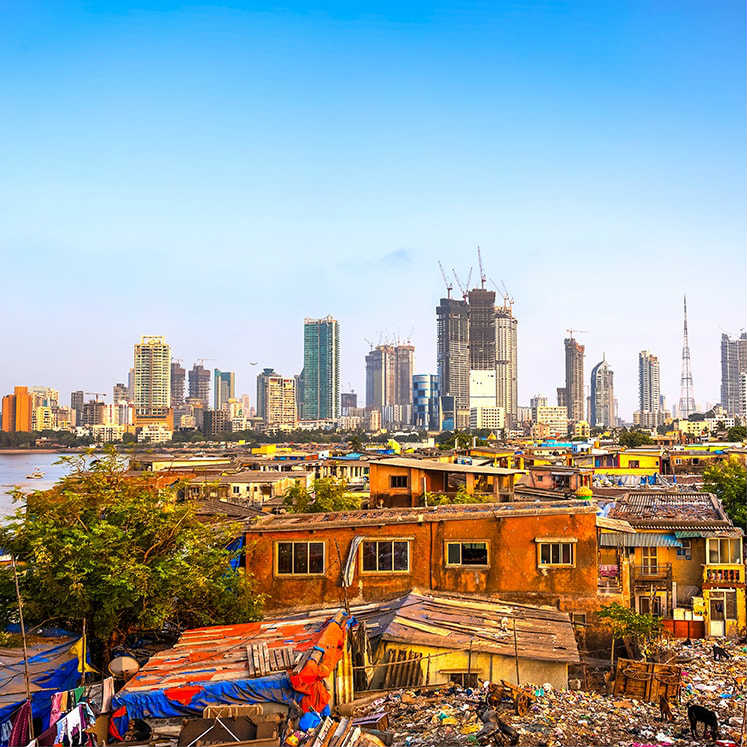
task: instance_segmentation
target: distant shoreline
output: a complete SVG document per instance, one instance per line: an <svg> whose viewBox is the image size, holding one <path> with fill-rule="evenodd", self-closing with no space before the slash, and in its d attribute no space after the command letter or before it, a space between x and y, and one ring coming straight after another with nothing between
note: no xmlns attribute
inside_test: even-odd
<svg viewBox="0 0 747 747"><path fill-rule="evenodd" d="M5 455L43 454L57 454L76 453L65 449L54 449L32 448L19 449L17 448L0 448L0 456Z"/></svg>

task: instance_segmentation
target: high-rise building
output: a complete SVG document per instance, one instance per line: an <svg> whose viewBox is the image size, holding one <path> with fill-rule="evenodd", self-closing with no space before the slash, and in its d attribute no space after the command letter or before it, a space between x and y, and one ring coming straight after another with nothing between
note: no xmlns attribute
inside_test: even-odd
<svg viewBox="0 0 747 747"><path fill-rule="evenodd" d="M469 291L468 295L469 311L469 370L494 370L496 363L496 343L495 292L480 288L476 288Z"/></svg>
<svg viewBox="0 0 747 747"><path fill-rule="evenodd" d="M379 409L383 407L394 403L395 393L395 351L392 345L379 345L369 351L365 358L366 382L366 407Z"/></svg>
<svg viewBox="0 0 747 747"><path fill-rule="evenodd" d="M747 422L747 373L740 373L739 378L740 404L738 414L743 422Z"/></svg>
<svg viewBox="0 0 747 747"><path fill-rule="evenodd" d="M440 430L440 397L438 376L431 374L413 375L413 425L418 428L429 430Z"/></svg>
<svg viewBox="0 0 747 747"><path fill-rule="evenodd" d="M574 337L564 339L565 353L565 386L567 411L569 420L577 422L584 420L584 346L578 343Z"/></svg>
<svg viewBox="0 0 747 747"><path fill-rule="evenodd" d="M33 397L26 386L16 386L13 393L4 396L2 400L2 430L5 432L32 432Z"/></svg>
<svg viewBox="0 0 747 747"><path fill-rule="evenodd" d="M591 426L608 428L615 425L614 406L614 390L613 383L614 375L603 354L603 359L593 367L591 374L590 417L589 422Z"/></svg>
<svg viewBox="0 0 747 747"><path fill-rule="evenodd" d="M299 420L303 420L304 381L304 373L303 369L300 373L294 376L296 383L296 394L297 416Z"/></svg>
<svg viewBox="0 0 747 747"><path fill-rule="evenodd" d="M414 364L414 346L407 344L397 344L394 349L394 404L401 405L411 405L413 401L413 392L412 388Z"/></svg>
<svg viewBox="0 0 747 747"><path fill-rule="evenodd" d="M117 404L123 402L128 402L128 388L125 384L121 383L116 383L113 385L112 396L112 400L113 404Z"/></svg>
<svg viewBox="0 0 747 747"><path fill-rule="evenodd" d="M271 367L265 368L257 375L256 384L256 393L257 399L256 412L256 416L266 421L267 417L265 400L266 384L267 380L272 377L276 377L281 376Z"/></svg>
<svg viewBox="0 0 747 747"><path fill-rule="evenodd" d="M742 332L739 338L732 340L724 333L721 337L721 405L731 415L738 414L740 407L740 375L747 372L747 333Z"/></svg>
<svg viewBox="0 0 747 747"><path fill-rule="evenodd" d="M186 371L179 361L172 361L170 374L171 382L171 407L179 407L184 404L185 398L185 387Z"/></svg>
<svg viewBox="0 0 747 747"><path fill-rule="evenodd" d="M639 352L639 423L645 427L656 427L660 421L661 396L660 391L660 367L658 357L646 350Z"/></svg>
<svg viewBox="0 0 747 747"><path fill-rule="evenodd" d="M210 384L211 376L210 371L201 364L195 363L190 371L188 375L189 393L190 398L201 400L206 410L209 406L210 392Z"/></svg>
<svg viewBox="0 0 747 747"><path fill-rule="evenodd" d="M678 408L681 417L686 418L696 410L690 352L688 337L687 312L686 296L683 299L683 328L682 349L680 399Z"/></svg>
<svg viewBox="0 0 747 747"><path fill-rule="evenodd" d="M356 392L352 391L350 392L345 392L341 393L341 413L343 416L349 414L349 410L353 409L357 409L357 396Z"/></svg>
<svg viewBox="0 0 747 747"><path fill-rule="evenodd" d="M170 401L170 380L171 354L170 347L163 336L142 336L140 343L135 344L134 348L135 416L143 418L164 418L169 415Z"/></svg>
<svg viewBox="0 0 747 747"><path fill-rule="evenodd" d="M443 297L436 309L437 327L437 364L441 397L452 397L453 401L449 400L449 405L456 412L460 410L469 411L469 307L466 301Z"/></svg>
<svg viewBox="0 0 747 747"><path fill-rule="evenodd" d="M229 412L227 410L205 409L203 413L202 424L202 431L205 435L214 437L227 432L231 432L231 421Z"/></svg>
<svg viewBox="0 0 747 747"><path fill-rule="evenodd" d="M214 371L214 383L213 387L214 399L214 409L218 410L223 409L230 399L235 399L235 373L230 371L220 371L217 367Z"/></svg>
<svg viewBox="0 0 747 747"><path fill-rule="evenodd" d="M567 435L569 425L568 421L567 408L560 406L555 407L549 406L537 406L533 411L532 418L535 423L539 423L547 425L549 429L549 433L558 436L563 436Z"/></svg>
<svg viewBox="0 0 747 747"><path fill-rule="evenodd" d="M81 390L71 391L71 409L75 414L76 424L80 424L82 420L83 407L85 399L85 393Z"/></svg>
<svg viewBox="0 0 747 747"><path fill-rule="evenodd" d="M512 308L509 302L505 301L503 307L496 307L495 312L496 385L497 389L496 398L497 406L503 408L510 426L516 421L518 416L517 361L517 333L518 323L512 312Z"/></svg>
<svg viewBox="0 0 747 747"><path fill-rule="evenodd" d="M128 391L128 399L130 402L134 402L135 394L135 371L133 366L128 372L128 379L127 383Z"/></svg>
<svg viewBox="0 0 747 747"><path fill-rule="evenodd" d="M297 426L296 391L295 377L284 377L278 374L264 376L263 381L264 390L262 399L265 411L264 419L268 427L280 428L285 427L292 428Z"/></svg>
<svg viewBox="0 0 747 747"><path fill-rule="evenodd" d="M496 372L494 368L492 369L480 369L470 371L469 388L469 409L480 408L496 408Z"/></svg>
<svg viewBox="0 0 747 747"><path fill-rule="evenodd" d="M331 316L319 319L304 319L304 390L303 419L308 420L326 420L339 418L340 405L340 356L339 323Z"/></svg>
<svg viewBox="0 0 747 747"><path fill-rule="evenodd" d="M556 398L558 407L565 407L567 411L567 392L565 387L556 387Z"/></svg>
<svg viewBox="0 0 747 747"><path fill-rule="evenodd" d="M545 407L547 406L547 396L537 394L534 397L530 398L530 409L534 410L535 409L540 406Z"/></svg>

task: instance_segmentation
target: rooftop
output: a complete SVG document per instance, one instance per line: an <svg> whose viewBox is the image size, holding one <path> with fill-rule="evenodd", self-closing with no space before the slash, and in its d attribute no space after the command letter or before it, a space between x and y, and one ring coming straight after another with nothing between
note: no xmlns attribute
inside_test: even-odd
<svg viewBox="0 0 747 747"><path fill-rule="evenodd" d="M191 485L231 484L244 483L272 482L289 479L295 479L289 477L290 473L286 472L251 470L244 471L230 474L210 475L206 475L193 478L187 482Z"/></svg>
<svg viewBox="0 0 747 747"><path fill-rule="evenodd" d="M609 518L627 520L633 527L657 529L661 528L674 529L698 528L703 529L732 529L732 524L718 500L713 494L702 492L667 492L660 490L630 492L616 499L614 505L608 514Z"/></svg>
<svg viewBox="0 0 747 747"><path fill-rule="evenodd" d="M523 470L500 468L484 465L474 465L449 463L426 459L394 457L394 458L372 461L371 465L398 467L411 468L454 473L467 473L506 476L504 475L524 474Z"/></svg>
<svg viewBox="0 0 747 747"><path fill-rule="evenodd" d="M421 507L373 509L330 513L263 515L247 526L248 531L260 532L279 531L296 531L307 529L335 528L357 526L376 526L476 519L496 519L526 516L596 513L596 507L586 502L571 499L570 501L457 504Z"/></svg>

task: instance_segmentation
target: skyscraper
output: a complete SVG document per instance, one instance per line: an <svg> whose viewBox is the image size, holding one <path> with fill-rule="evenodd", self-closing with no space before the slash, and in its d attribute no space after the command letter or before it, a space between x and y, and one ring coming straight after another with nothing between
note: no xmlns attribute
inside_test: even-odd
<svg viewBox="0 0 747 747"><path fill-rule="evenodd" d="M115 383L113 387L112 394L112 403L115 405L119 403L128 401L128 387L123 383Z"/></svg>
<svg viewBox="0 0 747 747"><path fill-rule="evenodd" d="M739 338L733 340L729 338L727 334L722 334L721 339L721 404L731 416L740 413L740 375L747 372L747 333L742 332Z"/></svg>
<svg viewBox="0 0 747 747"><path fill-rule="evenodd" d="M567 411L569 420L577 422L584 420L584 346L578 343L574 337L564 339L565 353L565 392Z"/></svg>
<svg viewBox="0 0 747 747"><path fill-rule="evenodd" d="M12 394L5 395L2 400L2 430L5 432L30 432L32 429L33 398L26 386L15 386Z"/></svg>
<svg viewBox="0 0 747 747"><path fill-rule="evenodd" d="M163 336L142 336L140 343L135 344L134 349L135 414L139 417L149 418L154 417L158 418L168 416L170 405L171 351Z"/></svg>
<svg viewBox="0 0 747 747"><path fill-rule="evenodd" d="M517 366L517 319L513 316L511 305L505 300L504 305L495 309L496 385L496 405L504 409L510 426L517 421L518 413Z"/></svg>
<svg viewBox="0 0 747 747"><path fill-rule="evenodd" d="M394 364L394 403L400 405L410 405L413 401L413 390L414 346L409 344L397 344L394 349L394 355L395 359Z"/></svg>
<svg viewBox="0 0 747 747"><path fill-rule="evenodd" d="M267 419L265 402L266 384L267 379L274 376L279 376L272 367L264 368L257 376L256 384L257 386L257 397L256 416L265 420Z"/></svg>
<svg viewBox="0 0 747 747"><path fill-rule="evenodd" d="M331 316L319 319L304 319L304 356L303 383L304 387L303 416L304 420L320 420L335 419L339 417L340 399L340 360L339 323Z"/></svg>
<svg viewBox="0 0 747 747"><path fill-rule="evenodd" d="M228 399L235 399L235 373L228 371L220 371L217 367L214 371L214 383L213 387L214 397L214 409L218 410L223 409L224 405L228 403Z"/></svg>
<svg viewBox="0 0 747 747"><path fill-rule="evenodd" d="M660 387L660 367L658 357L646 350L639 352L639 410L640 424L646 427L654 427L659 424L661 400Z"/></svg>
<svg viewBox="0 0 747 747"><path fill-rule="evenodd" d="M71 410L75 412L76 416L76 424L80 425L82 423L82 419L85 394L83 390L71 391ZM134 395L134 388L133 391L129 393L130 397L130 401L133 401ZM134 368L133 370L133 387L134 385Z"/></svg>
<svg viewBox="0 0 747 747"><path fill-rule="evenodd" d="M171 407L178 407L184 404L186 369L177 361L173 361L171 365Z"/></svg>
<svg viewBox="0 0 747 747"><path fill-rule="evenodd" d="M203 404L204 408L209 408L210 386L211 375L210 371L200 364L195 363L190 371L188 375L189 393L189 397L193 399L199 399Z"/></svg>
<svg viewBox="0 0 747 747"><path fill-rule="evenodd" d="M437 329L437 362L440 392L441 397L453 397L451 405L456 412L460 410L468 412L469 399L469 307L466 301L443 297L436 309Z"/></svg>
<svg viewBox="0 0 747 747"><path fill-rule="evenodd" d="M469 370L480 370L495 369L496 360L495 303L495 292L476 287L468 292L469 305Z"/></svg>
<svg viewBox="0 0 747 747"><path fill-rule="evenodd" d="M590 420L590 426L605 427L615 426L613 381L614 375L603 354L603 360L594 366L591 373Z"/></svg>
<svg viewBox="0 0 747 747"><path fill-rule="evenodd" d="M265 412L264 419L269 427L284 427L291 428L297 426L296 391L295 377L284 377L278 374L264 375L262 381L264 389L262 398Z"/></svg>
<svg viewBox="0 0 747 747"><path fill-rule="evenodd" d="M341 393L341 415L348 415L350 409L357 409L357 393L353 391L349 392L345 392Z"/></svg>
<svg viewBox="0 0 747 747"><path fill-rule="evenodd" d="M379 409L394 402L395 392L395 351L392 345L379 345L369 351L365 358L366 382L366 407Z"/></svg>

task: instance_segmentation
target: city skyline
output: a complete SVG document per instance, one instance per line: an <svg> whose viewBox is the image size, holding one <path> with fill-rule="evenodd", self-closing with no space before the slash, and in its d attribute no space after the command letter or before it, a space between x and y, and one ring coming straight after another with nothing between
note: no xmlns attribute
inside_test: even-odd
<svg viewBox="0 0 747 747"><path fill-rule="evenodd" d="M0 120L0 133L10 148L0 189L5 208L0 250L7 259L0 285L5 310L0 327L11 361L0 374L3 393L23 382L58 387L64 400L72 390L109 391L131 368L131 344L142 335L163 335L188 370L196 359L236 373L236 392L253 392L256 374L267 365L289 376L302 370L303 318L331 314L341 322L340 388L364 393L365 338L396 335L413 340L416 374L437 373L433 310L445 293L436 261L465 275L480 243L489 279L505 282L516 300L520 405L539 392L554 403L555 388L564 381L562 343L566 328L581 327L587 369L607 353L623 418L630 419L637 396L637 353L653 349L661 361L661 388L670 406L678 400L681 350L681 298L685 292L697 404L720 401L720 335L738 336L744 319L744 178L743 6L681 4L665 8L635 3L594 7L442 6L435 10L383 4L374 15L340 6L321 11L231 8L162 10L148 3L115 9L8 7L0 51L13 113ZM31 285L47 305L30 301Z"/></svg>

